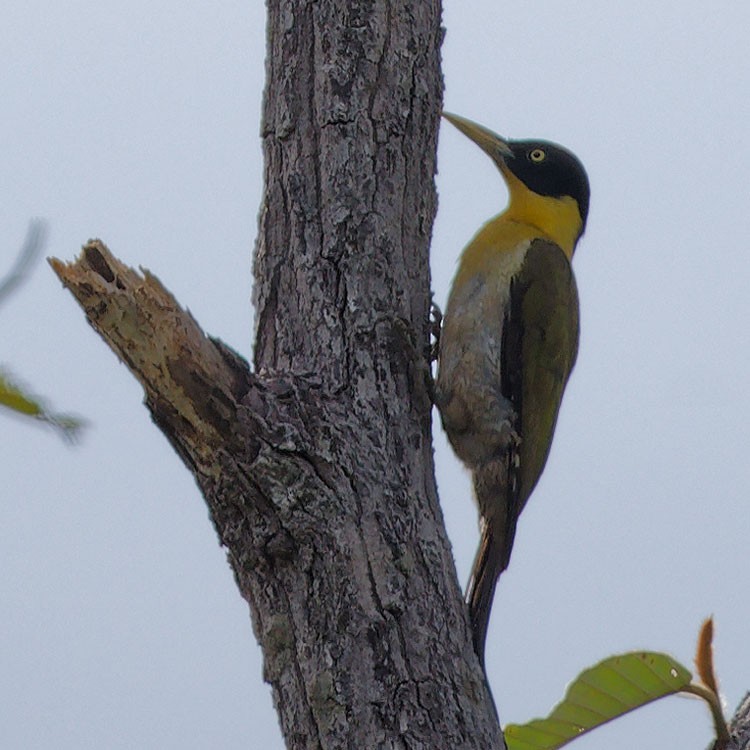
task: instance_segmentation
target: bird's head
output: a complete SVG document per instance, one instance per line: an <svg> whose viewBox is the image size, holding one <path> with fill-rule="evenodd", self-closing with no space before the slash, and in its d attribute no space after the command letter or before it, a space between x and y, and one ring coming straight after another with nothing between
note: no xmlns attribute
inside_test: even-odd
<svg viewBox="0 0 750 750"><path fill-rule="evenodd" d="M577 241L584 232L588 215L590 191L586 171L577 157L562 146L542 140L506 140L487 128L462 117L444 112L444 117L485 151L498 166L508 186L510 198L507 214L509 218L531 224L553 240L571 257Z"/></svg>

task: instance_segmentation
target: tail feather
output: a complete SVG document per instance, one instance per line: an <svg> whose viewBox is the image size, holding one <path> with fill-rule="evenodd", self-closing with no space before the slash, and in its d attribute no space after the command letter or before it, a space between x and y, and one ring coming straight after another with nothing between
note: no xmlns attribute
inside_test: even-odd
<svg viewBox="0 0 750 750"><path fill-rule="evenodd" d="M484 667L485 644L488 626L495 590L499 576L508 567L514 540L519 511L516 464L510 451L508 456L501 460L494 460L474 469L474 484L481 515L481 536L478 550L473 565L466 596L473 635L474 647L482 667Z"/></svg>

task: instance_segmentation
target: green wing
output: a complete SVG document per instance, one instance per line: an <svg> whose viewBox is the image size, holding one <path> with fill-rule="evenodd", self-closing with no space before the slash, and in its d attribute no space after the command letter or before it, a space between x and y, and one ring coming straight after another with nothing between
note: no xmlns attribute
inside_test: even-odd
<svg viewBox="0 0 750 750"><path fill-rule="evenodd" d="M518 495L519 513L532 491L546 463L565 386L577 356L579 332L579 306L576 286L570 263L561 249L555 244L541 240L534 240L528 249L521 269L511 283L511 295L503 330L503 394L511 401L518 416L520 485Z"/></svg>

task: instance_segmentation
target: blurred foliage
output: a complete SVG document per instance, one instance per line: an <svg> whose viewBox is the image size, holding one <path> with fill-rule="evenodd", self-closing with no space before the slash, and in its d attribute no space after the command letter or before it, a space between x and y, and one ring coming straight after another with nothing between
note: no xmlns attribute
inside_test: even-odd
<svg viewBox="0 0 750 750"><path fill-rule="evenodd" d="M0 406L25 417L33 419L52 426L67 440L72 441L77 438L84 424L81 419L68 415L53 412L45 405L43 400L33 395L18 384L7 370L0 368ZM0 306L27 279L35 262L39 257L46 241L47 229L46 224L40 220L33 220L30 224L24 243L13 265L7 275L0 280Z"/></svg>

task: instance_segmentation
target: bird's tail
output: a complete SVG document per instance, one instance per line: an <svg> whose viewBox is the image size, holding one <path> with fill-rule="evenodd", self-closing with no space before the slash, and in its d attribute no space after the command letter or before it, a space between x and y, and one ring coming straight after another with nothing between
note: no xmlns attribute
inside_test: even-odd
<svg viewBox="0 0 750 750"><path fill-rule="evenodd" d="M519 511L517 499L517 478L514 463L510 455L503 459L490 461L474 470L474 486L481 515L481 535L479 547L474 561L466 595L475 650L483 669L486 635L497 581L500 575L508 566L514 539Z"/></svg>

